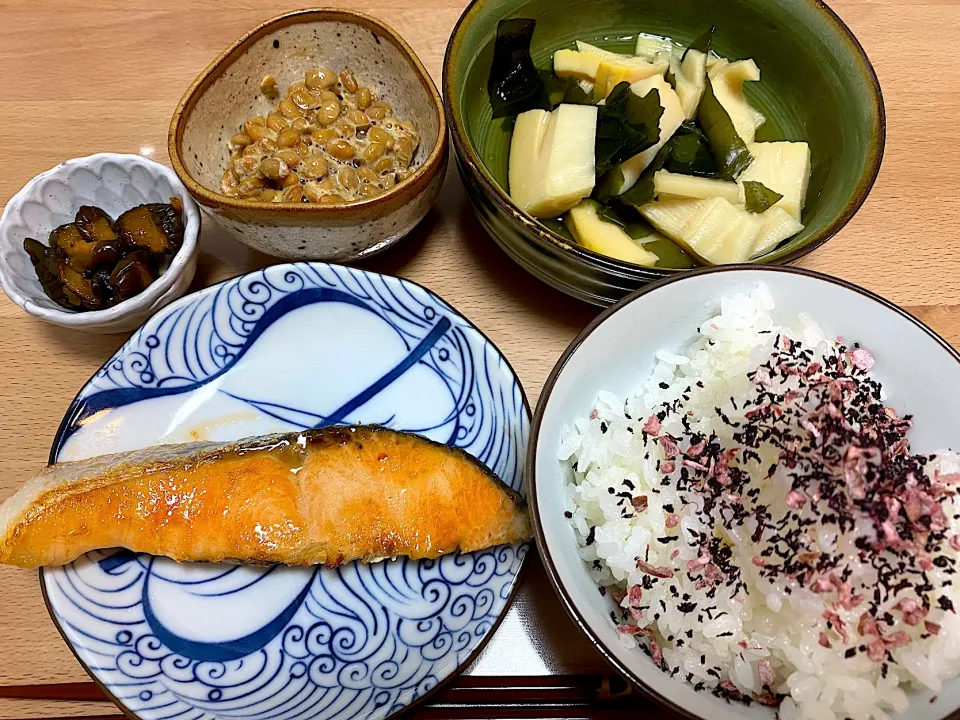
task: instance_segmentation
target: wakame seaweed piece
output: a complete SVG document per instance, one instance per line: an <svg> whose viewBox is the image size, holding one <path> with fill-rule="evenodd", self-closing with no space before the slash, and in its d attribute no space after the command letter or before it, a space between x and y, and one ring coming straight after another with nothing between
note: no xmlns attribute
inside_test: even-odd
<svg viewBox="0 0 960 720"><path fill-rule="evenodd" d="M707 177L715 177L716 167L708 146L700 149L702 133L691 123L685 123L678 131L660 150L632 187L624 193L611 199L617 203L635 208L654 200L656 196L654 178L656 172L665 169L671 172L700 175Z"/></svg>
<svg viewBox="0 0 960 720"><path fill-rule="evenodd" d="M626 230L629 220L625 218L618 208L610 205L599 204L597 208L597 216L603 220L617 225Z"/></svg>
<svg viewBox="0 0 960 720"><path fill-rule="evenodd" d="M655 234L656 230L644 219L639 215L633 207L618 204L612 207L599 206L598 215L608 221L618 223L630 238L639 241L643 241L643 248L657 255L658 259L654 267L665 268L687 269L697 265L695 261L677 245L667 238L661 237L647 241L643 240Z"/></svg>
<svg viewBox="0 0 960 720"><path fill-rule="evenodd" d="M634 185L629 190L613 199L617 203L633 207L639 207L653 201L656 196L654 184L654 174L663 168L672 151L672 137L658 152L648 167L643 171Z"/></svg>
<svg viewBox="0 0 960 720"><path fill-rule="evenodd" d="M619 204L634 207L639 207L653 201L656 196L653 176L658 168L654 169L654 165L652 163L640 176L635 184L628 190L622 194L614 198L613 201Z"/></svg>
<svg viewBox="0 0 960 720"><path fill-rule="evenodd" d="M693 40L683 53L681 61L686 58L687 53L691 50L696 50L708 55L712 48L712 44L716 28L715 24L707 31Z"/></svg>
<svg viewBox="0 0 960 720"><path fill-rule="evenodd" d="M535 21L521 18L501 21L498 25L498 30L494 51L494 56L488 81L488 90L494 118L514 116L531 109L553 110L560 103L593 104L592 97L582 89L574 77L562 78L554 74L552 70L539 69L534 65L530 52L530 45L535 27Z"/></svg>
<svg viewBox="0 0 960 720"><path fill-rule="evenodd" d="M516 115L531 109L550 109L544 106L544 81L540 71L535 66L530 53L530 46L536 23L533 19L516 18L499 21L493 56L487 87L494 118Z"/></svg>
<svg viewBox="0 0 960 720"><path fill-rule="evenodd" d="M592 95L584 91L575 77L566 78L566 88L562 100L563 103L583 105L593 105Z"/></svg>
<svg viewBox="0 0 960 720"><path fill-rule="evenodd" d="M698 121L709 142L721 179L736 180L751 164L753 158L744 142L737 132L727 111L716 98L710 78L707 76L705 89L698 110Z"/></svg>
<svg viewBox="0 0 960 720"><path fill-rule="evenodd" d="M643 242L643 248L657 255L658 259L654 266L660 268L686 269L698 266L695 260L680 247L670 240L661 236L648 241L643 240L656 233L655 228L639 215L634 207L617 203L614 207L598 209L598 215L612 222L616 222L613 217L620 219L619 223L630 238Z"/></svg>
<svg viewBox="0 0 960 720"><path fill-rule="evenodd" d="M776 192L768 188L760 182L752 181L745 181L743 184L745 203L744 208L751 213L760 213L764 212L782 199L783 195Z"/></svg>
<svg viewBox="0 0 960 720"><path fill-rule="evenodd" d="M608 203L616 197L625 181L621 167L619 165L612 168L602 175L597 181L590 196L602 204Z"/></svg>
<svg viewBox="0 0 960 720"><path fill-rule="evenodd" d="M682 125L678 131L668 143L670 147L669 154L662 168L671 172L713 178L717 176L718 170L709 142L701 130L693 123L688 121Z"/></svg>
<svg viewBox="0 0 960 720"><path fill-rule="evenodd" d="M682 124L675 135L662 147L651 163L631 189L618 197L617 193L623 185L624 177L619 166L611 169L599 179L592 194L593 198L604 204L614 202L630 206L638 206L655 199L653 176L656 171L664 169L672 172L712 178L717 176L718 170L706 137L693 121L689 121Z"/></svg>
<svg viewBox="0 0 960 720"><path fill-rule="evenodd" d="M588 105L594 104L591 96L583 91L575 77L568 77L562 78L556 75L550 70L540 70L543 87L542 91L543 95L541 102L537 103L536 107L552 111L561 103Z"/></svg>
<svg viewBox="0 0 960 720"><path fill-rule="evenodd" d="M597 175L601 175L613 167L656 144L660 135L659 123L664 110L660 103L659 91L653 89L641 98L631 91L629 82L621 82L616 85L606 98L606 104L599 107L598 113L595 150Z"/></svg>
<svg viewBox="0 0 960 720"><path fill-rule="evenodd" d="M621 217L626 219L624 227L625 232L634 240L641 240L648 237L657 231L641 216L631 207L621 206L617 209Z"/></svg>
<svg viewBox="0 0 960 720"><path fill-rule="evenodd" d="M575 239L561 218L547 218L545 219L538 219L538 221L547 228L572 243L576 243Z"/></svg>
<svg viewBox="0 0 960 720"><path fill-rule="evenodd" d="M668 239L664 238L659 239L644 243L643 247L658 256L658 260L654 267L663 268L686 269L697 266L697 264L690 255L683 251L683 249Z"/></svg>

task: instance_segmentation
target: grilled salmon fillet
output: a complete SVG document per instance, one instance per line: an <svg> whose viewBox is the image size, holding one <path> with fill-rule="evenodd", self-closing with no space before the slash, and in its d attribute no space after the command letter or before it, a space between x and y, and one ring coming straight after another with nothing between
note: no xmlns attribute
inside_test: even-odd
<svg viewBox="0 0 960 720"><path fill-rule="evenodd" d="M531 532L524 501L481 463L460 450L416 436L373 426L329 428L222 443L168 445L49 466L0 507L0 563L27 568L65 564L91 550L117 547L187 561L336 566L351 559L369 562L404 555L419 559L529 539Z"/></svg>

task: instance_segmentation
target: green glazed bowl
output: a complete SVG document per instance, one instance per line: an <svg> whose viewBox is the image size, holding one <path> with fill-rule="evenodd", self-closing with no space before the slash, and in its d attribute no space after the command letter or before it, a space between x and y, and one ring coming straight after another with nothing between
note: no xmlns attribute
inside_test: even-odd
<svg viewBox="0 0 960 720"><path fill-rule="evenodd" d="M447 47L443 69L444 103L460 173L481 224L510 257L543 281L575 297L597 305L608 305L644 284L683 270L643 267L594 253L545 228L513 205L506 190L511 119L493 119L486 88L497 25L502 18L529 17L537 21L531 52L538 67L551 67L552 53L581 39L614 51L633 53L635 35L640 32L668 36L685 45L713 25L717 26L713 49L731 59L754 58L761 70L762 82L746 84L749 99L768 119L757 135L758 141L781 140L807 141L811 146L812 174L803 220L806 229L757 262L779 264L791 263L829 240L852 218L866 198L879 172L885 141L885 111L877 77L862 47L837 15L819 0L473 0L458 21Z"/></svg>

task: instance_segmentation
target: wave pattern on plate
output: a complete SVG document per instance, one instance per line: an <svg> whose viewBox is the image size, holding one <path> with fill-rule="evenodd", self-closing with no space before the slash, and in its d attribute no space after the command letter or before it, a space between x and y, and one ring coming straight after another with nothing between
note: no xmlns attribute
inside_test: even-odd
<svg viewBox="0 0 960 720"><path fill-rule="evenodd" d="M197 660L174 652L158 639L142 612L153 558L139 558L107 573L96 562L106 556L96 552L46 577L46 590L64 630L97 676L122 703L144 718L378 718L401 709L428 691L464 661L492 627L509 597L527 547L521 544L418 563L405 558L371 565L349 564L335 570L309 571L308 591L292 619L261 648L230 660Z"/></svg>
<svg viewBox="0 0 960 720"><path fill-rule="evenodd" d="M382 718L409 705L448 676L472 654L504 611L528 547L523 544L417 562L405 558L368 565L351 563L336 569L262 568L186 565L121 551L95 552L63 568L41 571L51 611L80 658L125 707L143 718L273 718ZM350 390L349 413L273 402L269 397L237 397L251 407L298 426L330 424L363 415L363 405L411 367L426 368L443 387L450 410L429 428L399 427L433 435L480 458L514 489L523 493L523 458L528 429L528 412L518 383L503 358L469 323L433 294L414 284L353 269L314 264L277 266L228 282L178 302L149 321L88 384L75 401L54 444L55 454L75 432L130 404L187 393L230 373L274 323L293 311L319 303L333 303L361 309L387 324L407 349L397 364L377 380ZM401 395L390 401L400 404L424 401Z"/></svg>

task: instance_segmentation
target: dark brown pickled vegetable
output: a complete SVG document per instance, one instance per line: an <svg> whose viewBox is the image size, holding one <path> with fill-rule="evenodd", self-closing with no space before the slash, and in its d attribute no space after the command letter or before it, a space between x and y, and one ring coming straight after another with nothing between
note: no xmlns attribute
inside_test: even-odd
<svg viewBox="0 0 960 720"><path fill-rule="evenodd" d="M48 246L30 237L24 241L24 248L30 258L45 293L56 303L70 310L94 310L112 306L137 295L156 280L170 255L174 254L182 245L184 230L181 200L171 197L171 205L159 203L138 206L122 214L114 223L102 209L92 206L84 206L79 209L74 222L58 227L50 235Z"/></svg>
<svg viewBox="0 0 960 720"><path fill-rule="evenodd" d="M48 248L37 240L32 238L26 238L24 241L24 248L35 267L43 263L46 258Z"/></svg>
<svg viewBox="0 0 960 720"><path fill-rule="evenodd" d="M50 247L59 249L63 254L68 255L78 245L89 243L80 233L75 224L71 222L60 226L54 229L50 234L49 241Z"/></svg>
<svg viewBox="0 0 960 720"><path fill-rule="evenodd" d="M168 252L170 244L161 227L156 223L150 210L145 204L124 212L117 220L116 225L124 244L131 248L142 248L154 253L162 254Z"/></svg>
<svg viewBox="0 0 960 720"><path fill-rule="evenodd" d="M121 301L114 299L114 292L110 282L110 277L112 268L109 269L100 269L93 273L89 279L95 293L102 299L105 307L110 307Z"/></svg>
<svg viewBox="0 0 960 720"><path fill-rule="evenodd" d="M109 283L113 293L113 303L120 302L135 296L141 292L156 279L151 264L150 257L144 251L138 251L128 255L119 261L109 277Z"/></svg>
<svg viewBox="0 0 960 720"><path fill-rule="evenodd" d="M90 268L97 242L88 241L80 232L77 226L72 223L57 228L51 233L50 246L57 249L75 271L82 273Z"/></svg>
<svg viewBox="0 0 960 720"><path fill-rule="evenodd" d="M59 261L47 246L32 238L26 238L24 242L24 247L29 256L34 267L41 285L46 295L59 305L68 309L76 309L75 305L71 304L66 297L59 279Z"/></svg>
<svg viewBox="0 0 960 720"><path fill-rule="evenodd" d="M99 242L94 249L89 269L95 269L112 268L122 256L123 247L120 242L119 238L112 240L108 240Z"/></svg>
<svg viewBox="0 0 960 720"><path fill-rule="evenodd" d="M92 206L82 206L77 213L74 223L82 236L88 241L96 243L115 241L119 238L110 218L102 209Z"/></svg>
<svg viewBox="0 0 960 720"><path fill-rule="evenodd" d="M77 305L81 305L89 309L98 309L103 303L102 297L96 291L91 281L65 263L60 263L59 268L59 278L68 301Z"/></svg>
<svg viewBox="0 0 960 720"><path fill-rule="evenodd" d="M178 198L171 198L171 204L155 203L148 205L155 220L159 225L168 239L171 249L167 252L176 253L182 245L185 231L182 214L182 204Z"/></svg>
<svg viewBox="0 0 960 720"><path fill-rule="evenodd" d="M116 221L116 226L122 240L128 247L143 249L155 254L174 254L182 244L184 230L181 215L169 204L156 203L136 207L122 214Z"/></svg>
<svg viewBox="0 0 960 720"><path fill-rule="evenodd" d="M113 267L121 254L120 240L109 224L104 225L98 218L95 223L101 227L87 225L86 232L79 223L61 226L52 232L51 239L51 247L56 248L74 270L81 273L88 273L102 267ZM100 212L98 208L81 208ZM100 236L100 240L92 240L89 238Z"/></svg>

